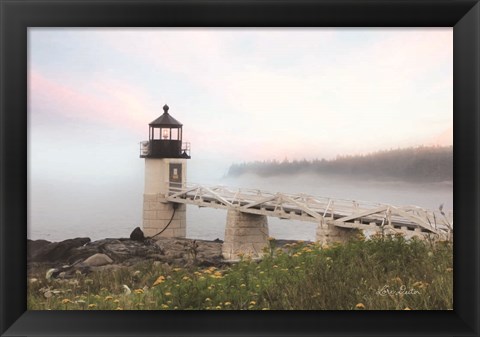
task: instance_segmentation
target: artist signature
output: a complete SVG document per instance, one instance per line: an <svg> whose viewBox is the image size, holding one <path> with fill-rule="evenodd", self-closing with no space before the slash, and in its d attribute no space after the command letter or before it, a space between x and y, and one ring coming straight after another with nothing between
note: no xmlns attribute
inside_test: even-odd
<svg viewBox="0 0 480 337"><path fill-rule="evenodd" d="M381 296L408 295L416 295L421 293L418 290L414 289L407 289L405 285L400 286L400 288L396 289L392 289L388 286L390 285L386 285L381 288L377 290L376 294Z"/></svg>

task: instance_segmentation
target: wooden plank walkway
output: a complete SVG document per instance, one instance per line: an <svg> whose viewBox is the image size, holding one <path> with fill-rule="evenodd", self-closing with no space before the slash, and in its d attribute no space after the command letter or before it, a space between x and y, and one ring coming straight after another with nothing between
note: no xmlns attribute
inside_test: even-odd
<svg viewBox="0 0 480 337"><path fill-rule="evenodd" d="M285 219L298 220L319 223L332 223L338 227L378 231L382 228L387 228L394 232L400 232L406 234L413 232L437 234L442 237L449 237L453 230L453 211L445 212L441 210L430 210L414 206L405 206L399 207L387 204L321 197L304 194L273 193L254 189L234 189L222 186L208 186L193 184L176 185L170 184L167 201L221 209L234 209L242 212L270 216Z"/></svg>

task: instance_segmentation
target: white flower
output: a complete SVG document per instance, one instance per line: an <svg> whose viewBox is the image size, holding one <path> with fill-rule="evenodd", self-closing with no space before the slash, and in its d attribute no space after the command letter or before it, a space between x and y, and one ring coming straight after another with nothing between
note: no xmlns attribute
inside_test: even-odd
<svg viewBox="0 0 480 337"><path fill-rule="evenodd" d="M125 291L125 295L129 295L131 294L131 290L127 285L123 285L123 287Z"/></svg>

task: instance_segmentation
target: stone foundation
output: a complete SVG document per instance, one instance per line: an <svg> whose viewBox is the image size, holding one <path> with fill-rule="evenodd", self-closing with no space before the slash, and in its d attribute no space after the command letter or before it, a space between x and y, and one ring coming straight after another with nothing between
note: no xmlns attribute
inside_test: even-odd
<svg viewBox="0 0 480 337"><path fill-rule="evenodd" d="M177 209L175 210L175 214L172 219L172 215L174 211L174 203L168 202L165 199L163 194L151 195L144 194L143 221L143 231L146 237L151 237L159 233L168 225L167 229L156 237L165 237L169 238L173 237L186 238L186 204L176 204ZM169 226L168 224L171 218L172 220L170 224Z"/></svg>
<svg viewBox="0 0 480 337"><path fill-rule="evenodd" d="M336 242L344 243L360 233L359 229L344 228L335 226L331 223L318 224L316 234L316 241L322 244L330 244Z"/></svg>
<svg viewBox="0 0 480 337"><path fill-rule="evenodd" d="M254 258L261 257L263 254L263 250L268 244L268 238L269 234L268 229L268 221L266 216L239 212L235 210L228 210L227 215L227 222L225 232L225 238L222 247L222 254L225 259L230 260L235 260L240 258L239 253Z"/></svg>

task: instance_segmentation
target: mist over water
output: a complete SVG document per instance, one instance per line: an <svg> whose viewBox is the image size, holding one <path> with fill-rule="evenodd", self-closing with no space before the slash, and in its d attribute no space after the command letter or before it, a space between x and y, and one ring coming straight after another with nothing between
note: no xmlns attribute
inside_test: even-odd
<svg viewBox="0 0 480 337"><path fill-rule="evenodd" d="M76 237L89 237L94 240L110 237L128 237L134 228L141 225L143 201L143 175L139 174L135 179L122 182L94 182L90 183L67 181L53 183L49 181L36 181L29 190L29 215L28 238L55 241ZM322 197L336 198L385 203L398 206L413 205L436 210L443 203L445 210L453 210L453 186L451 182L418 184L414 183L377 181L330 175L326 176L311 174L290 176L260 177L253 175L244 175L236 178L198 179L188 182L243 188L254 188L271 192L304 193ZM187 205L187 237L212 240L218 238L223 239L226 219L226 210L203 208ZM307 222L286 220L268 217L270 236L280 239L314 240L316 224Z"/></svg>

